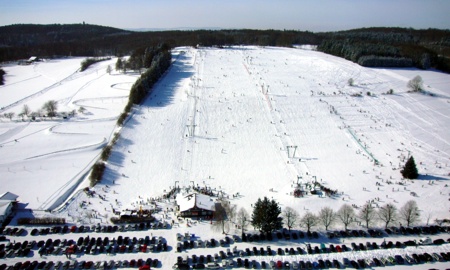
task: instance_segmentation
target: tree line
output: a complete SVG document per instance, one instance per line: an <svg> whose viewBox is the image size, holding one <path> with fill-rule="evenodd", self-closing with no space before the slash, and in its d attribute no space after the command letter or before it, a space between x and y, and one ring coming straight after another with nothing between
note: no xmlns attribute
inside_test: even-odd
<svg viewBox="0 0 450 270"><path fill-rule="evenodd" d="M434 29L418 30L402 28L364 28L352 30L330 33L322 41L318 47L320 51L347 59L363 66L374 67L417 67L423 69L427 69L433 67L446 72L450 72L450 61L448 58L450 54L450 31Z"/></svg>
<svg viewBox="0 0 450 270"><path fill-rule="evenodd" d="M282 210L279 204L274 200L266 197L257 200L253 207L253 211L251 215L243 208L237 210L235 205L231 205L228 201L222 200L216 208L214 228L226 234L232 224L241 229L242 235L250 224L262 233L270 233L282 229L283 225L290 230L297 227L305 228L308 233L319 225L327 231L335 225L340 224L346 230L354 224L368 228L381 225L385 228L399 224L403 224L408 227L418 223L421 215L416 201L412 200L406 202L401 208L397 208L394 204L390 203L377 207L374 201L369 201L360 208L354 205L344 204L336 211L329 207L322 207L318 213L314 213L307 211L301 216L297 210L290 207L286 207Z"/></svg>
<svg viewBox="0 0 450 270"><path fill-rule="evenodd" d="M7 73L2 69L0 67L0 85L3 85L4 83L4 75Z"/></svg>
<svg viewBox="0 0 450 270"><path fill-rule="evenodd" d="M315 214L307 210L301 217L297 210L286 206L282 212L280 205L275 200L264 197L263 199L259 198L253 206L253 211L251 217L243 207L238 211L236 205L232 205L229 201L222 199L216 206L214 228L226 234L232 223L241 229L242 235L249 224L263 233L269 233L280 229L285 225L290 230L296 227L303 227L309 232L318 225L322 225L326 231L339 221L344 227L346 231L351 224L363 225L367 228L381 224L386 228L396 222L403 222L408 227L420 221L420 211L415 201L411 200L407 202L399 209L391 202L379 207L377 202L380 200L374 200L368 201L360 208L355 205L344 204L338 211L334 211L331 207L325 207ZM410 179L416 179L419 175L413 156L410 156L401 171L402 177ZM410 81L416 87L421 84L421 78L417 77ZM429 214L427 224L431 217Z"/></svg>
<svg viewBox="0 0 450 270"><path fill-rule="evenodd" d="M112 58L108 57L95 57L93 58L87 58L81 62L80 72L81 72L85 71L88 67L98 62L109 60Z"/></svg>
<svg viewBox="0 0 450 270"><path fill-rule="evenodd" d="M145 70L135 82L131 88L128 102L116 123L121 127L129 115L133 106L141 104L152 90L153 86L167 70L170 66L172 57L170 50L171 49L167 44L163 43L155 47L147 47L142 49L138 49L133 52L131 57L127 60L123 58L119 57L116 63L116 70L126 73L127 69L139 70L140 71L143 67ZM113 147L119 138L119 133L116 133L110 143L106 146L105 146L100 155L100 160L94 164L89 178L92 187L102 179L106 167L105 163L111 154Z"/></svg>
<svg viewBox="0 0 450 270"><path fill-rule="evenodd" d="M147 47L148 45L155 46L164 41L172 47L183 46L217 46L246 45L291 47L295 45L305 44L318 45L318 49L324 52L348 59L365 66L415 66L421 68L434 67L450 73L450 30L428 29L418 30L407 28L366 28L335 32L315 33L307 31L289 30L257 30L247 29L168 31L135 32L109 27L85 24L69 24L65 25L55 24L53 25L12 25L0 27L0 39L5 44L0 49L0 62L29 58L35 54L42 57L63 56L88 56L93 57L115 55L129 55L137 48Z"/></svg>

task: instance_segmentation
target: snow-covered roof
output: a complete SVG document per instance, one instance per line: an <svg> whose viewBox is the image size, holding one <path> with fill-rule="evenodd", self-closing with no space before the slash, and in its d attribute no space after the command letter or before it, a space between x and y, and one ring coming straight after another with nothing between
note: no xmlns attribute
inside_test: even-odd
<svg viewBox="0 0 450 270"><path fill-rule="evenodd" d="M211 211L215 211L215 204L214 200L210 197L209 196L197 193L192 193L190 194L178 194L176 198L176 201L180 208L181 213L182 212L191 209L195 207L202 209Z"/></svg>
<svg viewBox="0 0 450 270"><path fill-rule="evenodd" d="M0 200L15 201L16 201L19 196L10 192L6 192L1 195L0 196Z"/></svg>
<svg viewBox="0 0 450 270"><path fill-rule="evenodd" d="M7 210L9 206L10 203L11 205L11 201L9 200L0 200L0 216L5 216L7 214Z"/></svg>

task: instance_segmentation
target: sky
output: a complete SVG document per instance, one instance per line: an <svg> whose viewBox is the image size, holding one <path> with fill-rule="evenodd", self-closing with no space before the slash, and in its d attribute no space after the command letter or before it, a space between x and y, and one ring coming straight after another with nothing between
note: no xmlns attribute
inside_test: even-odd
<svg viewBox="0 0 450 270"><path fill-rule="evenodd" d="M82 0L0 0L0 25L4 25L28 23L40 24L67 23L85 23L116 27L124 29L175 29L191 28L260 29L274 29L305 30L314 32L344 30L365 27L387 26L392 27L410 27L418 29L435 28L450 29L450 0L219 0Z"/></svg>

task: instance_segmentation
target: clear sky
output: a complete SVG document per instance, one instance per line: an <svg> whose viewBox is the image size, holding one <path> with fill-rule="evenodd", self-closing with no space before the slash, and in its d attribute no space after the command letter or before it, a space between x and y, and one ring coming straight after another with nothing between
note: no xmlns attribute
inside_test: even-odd
<svg viewBox="0 0 450 270"><path fill-rule="evenodd" d="M364 27L378 26L409 27L420 29L431 28L450 29L450 0L132 0L0 0L0 25L24 23L46 24L61 23L79 23L83 22L126 29L141 28L220 28L283 29L306 30L315 32L341 30Z"/></svg>

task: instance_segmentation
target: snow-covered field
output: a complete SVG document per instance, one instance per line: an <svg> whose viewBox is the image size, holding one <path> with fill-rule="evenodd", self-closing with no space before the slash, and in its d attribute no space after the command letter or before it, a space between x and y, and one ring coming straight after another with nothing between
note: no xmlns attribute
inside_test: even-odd
<svg viewBox="0 0 450 270"><path fill-rule="evenodd" d="M106 67L114 64L116 59L96 64L83 73L77 72L81 58L48 61L28 66L6 66L6 85L0 87L0 113L11 112L19 113L25 103L36 111L46 100L57 99L60 111L70 111L83 106L88 110L68 120L43 119L39 122L0 120L0 193L9 191L18 195L21 202L36 210L54 209L72 193L69 203L53 213L37 214L65 217L69 222L86 224L107 223L113 210L138 209L152 198L158 198L173 187L206 186L229 197L231 202L251 213L252 205L259 198L266 196L279 202L282 208L290 205L302 215L308 210L316 213L322 207L329 206L336 210L345 203L361 206L370 199L379 205L392 202L399 208L408 200L416 200L421 211L423 221L448 218L449 205L450 111L450 76L439 72L410 69L383 69L365 68L340 58L309 50L265 47L235 47L225 49L203 48L178 48L173 51L174 63L170 70L156 86L151 95L142 105L134 108L132 116L121 130L120 138L114 148L103 181L93 189L106 199L88 198L85 193L76 191L88 185L85 174L115 131L115 122L126 103L128 92L137 74L106 74ZM173 243L175 233L187 231L201 235L202 239L221 238L220 234L211 230L208 222L190 227L180 225L161 233ZM302 186L316 180L326 187L338 191L338 196L307 195L301 199L291 195L297 183ZM409 155L414 155L421 178L413 181L402 180L400 170ZM416 75L423 77L426 88L433 96L407 92L406 83ZM161 256L167 266L174 262L176 253ZM159 219L175 219L172 212ZM395 90L393 95L384 95L390 89ZM354 86L347 85L350 78L354 80ZM362 228L354 223L351 228Z"/></svg>
<svg viewBox="0 0 450 270"><path fill-rule="evenodd" d="M125 128L109 162L104 183L118 192L110 196L112 200L117 200L125 207L137 206L138 200L160 196L174 186L207 186L227 194L232 202L251 211L251 204L264 196L275 199L283 206L290 206L302 212L309 210L315 212L325 205L338 209L343 203L361 205L370 199L382 204L393 202L400 208L406 201L413 199L417 201L424 217L443 218L448 216L448 181L450 149L449 116L449 75L431 71L409 70L368 69L342 59L312 51L278 48L239 47L230 49L184 49L165 78L160 82L146 102L139 107ZM300 199L291 196L299 176L302 183L316 180L343 195L333 197L319 197L313 194ZM402 181L399 168L403 166L409 154L415 157L421 176L418 181ZM407 93L406 82L417 75L422 75L427 89L437 96ZM355 86L348 86L348 78L354 78ZM390 89L394 89L394 95L383 95ZM361 92L363 97L351 96ZM374 165L375 158L381 165Z"/></svg>
<svg viewBox="0 0 450 270"><path fill-rule="evenodd" d="M6 73L6 84L0 87L0 114L15 112L13 122L5 117L0 118L0 193L8 191L19 195L19 200L32 209L52 209L61 204L60 198L64 199L80 185L102 149L110 139L118 116L127 102L130 88L139 75L106 74L107 65L114 66L115 60L100 62L83 72L78 72L82 58L67 58L69 59L50 60L26 66L13 65L4 67ZM30 122L28 117L18 117L26 104L32 112L38 112L46 101L56 100L58 104L58 112L69 112L83 107L87 110L68 120L44 118L38 117L36 122Z"/></svg>

